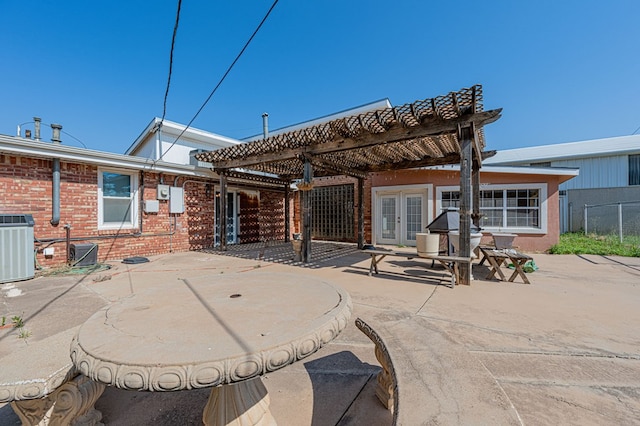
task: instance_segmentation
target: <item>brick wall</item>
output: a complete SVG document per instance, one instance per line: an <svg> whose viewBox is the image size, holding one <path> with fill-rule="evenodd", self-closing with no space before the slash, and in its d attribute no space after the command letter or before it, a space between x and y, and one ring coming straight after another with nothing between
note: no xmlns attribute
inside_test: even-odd
<svg viewBox="0 0 640 426"><path fill-rule="evenodd" d="M57 226L51 225L52 211L52 161L0 154L0 213L32 214L35 222L34 231L38 251L36 258L39 265L47 267L64 265L66 261L66 224L70 225L71 243L85 243L92 242L98 244L99 261L119 259L134 256L147 256L175 251L194 250L213 246L214 198L213 190L207 193L207 180L180 177L175 181L176 176L167 175L161 176L165 184L180 186L184 188L185 213L181 214L169 214L168 201L160 201L159 213L144 213L141 202L139 213L141 220L135 229L98 231L98 167L94 165L72 163L61 161L60 221ZM156 200L156 189L161 177L158 173L146 172L140 173L139 190L144 200ZM43 247L54 247L54 255L46 258L42 253Z"/></svg>

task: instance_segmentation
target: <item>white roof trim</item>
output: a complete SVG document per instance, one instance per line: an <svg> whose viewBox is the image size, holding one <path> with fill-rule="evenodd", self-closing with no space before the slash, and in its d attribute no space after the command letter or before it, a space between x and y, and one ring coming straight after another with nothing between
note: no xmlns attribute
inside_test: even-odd
<svg viewBox="0 0 640 426"><path fill-rule="evenodd" d="M542 167L520 166L500 166L486 165L486 162L480 169L481 174L484 172L512 174L525 174L542 175L565 176L570 176L574 177L579 175L579 168L559 167ZM443 166L435 166L425 167L425 169L434 170L451 170L460 171L460 165L445 165Z"/></svg>
<svg viewBox="0 0 640 426"><path fill-rule="evenodd" d="M631 153L640 153L640 134L634 135L592 140L550 145L546 145L514 149L498 151L495 156L488 158L483 161L484 164L504 164L541 162L544 161L572 159L599 156L610 156Z"/></svg>
<svg viewBox="0 0 640 426"><path fill-rule="evenodd" d="M127 155L92 150L47 142L36 141L19 137L0 135L0 153L40 158L58 158L64 161L94 164L100 166L116 167L167 173L210 178L216 176L212 170L201 168L191 165L182 165L160 161L154 162L149 159Z"/></svg>
<svg viewBox="0 0 640 426"><path fill-rule="evenodd" d="M190 126L184 133L182 137L191 139L204 144L209 144L213 146L211 142L212 139L230 144L231 145L242 143L240 140L235 139L199 129ZM155 117L133 143L124 153L130 155L136 151L142 144L148 135L153 135L162 119ZM165 119L162 126L162 130L165 134L169 134L178 137L183 130L185 129L186 125L181 124Z"/></svg>

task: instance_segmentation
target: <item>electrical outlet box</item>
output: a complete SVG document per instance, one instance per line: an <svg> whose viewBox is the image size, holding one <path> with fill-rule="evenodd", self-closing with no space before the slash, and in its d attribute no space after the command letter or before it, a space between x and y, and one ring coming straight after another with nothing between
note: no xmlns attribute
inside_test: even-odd
<svg viewBox="0 0 640 426"><path fill-rule="evenodd" d="M170 187L169 212L170 213L177 213L179 214L184 213L184 191L182 187Z"/></svg>
<svg viewBox="0 0 640 426"><path fill-rule="evenodd" d="M158 184L157 187L157 199L160 200L168 200L170 197L170 189L169 185Z"/></svg>
<svg viewBox="0 0 640 426"><path fill-rule="evenodd" d="M159 201L157 200L144 200L144 212L147 213L158 213L159 211Z"/></svg>

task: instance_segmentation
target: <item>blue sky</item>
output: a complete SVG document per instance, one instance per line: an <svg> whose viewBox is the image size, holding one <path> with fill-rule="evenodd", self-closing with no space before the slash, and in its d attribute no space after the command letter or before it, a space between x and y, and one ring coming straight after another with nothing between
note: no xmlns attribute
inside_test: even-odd
<svg viewBox="0 0 640 426"><path fill-rule="evenodd" d="M504 108L502 119L484 128L488 149L505 149L627 135L640 128L640 2L636 0L583 1L565 0L517 1L333 0L304 1L280 0L266 23L192 126L238 139L262 132L261 113L268 112L272 130L388 97L394 106L443 94L476 84L483 84L485 109ZM16 1L0 0L0 133L14 135L17 125L41 116L44 123L56 123L90 149L123 153L155 116L161 116L169 66L169 52L177 5L177 1ZM272 4L272 0L199 1L183 0L175 51L166 119L186 124L191 120ZM82 147L80 143L63 133L63 143ZM42 139L50 140L50 129L45 128Z"/></svg>

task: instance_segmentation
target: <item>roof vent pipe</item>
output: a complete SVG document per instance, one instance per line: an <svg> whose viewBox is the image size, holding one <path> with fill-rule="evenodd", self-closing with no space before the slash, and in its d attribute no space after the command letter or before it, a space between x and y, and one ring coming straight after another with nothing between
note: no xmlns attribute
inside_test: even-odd
<svg viewBox="0 0 640 426"><path fill-rule="evenodd" d="M60 136L60 132L62 128L62 125L58 124L51 124L52 132L52 142L55 143L60 144L61 142Z"/></svg>
<svg viewBox="0 0 640 426"><path fill-rule="evenodd" d="M263 124L263 136L265 140L267 138L269 133L268 128L268 118L269 114L266 112L262 114Z"/></svg>
<svg viewBox="0 0 640 426"><path fill-rule="evenodd" d="M41 118L37 117L33 117L34 123L35 135L35 139L36 141L40 141L41 139Z"/></svg>
<svg viewBox="0 0 640 426"><path fill-rule="evenodd" d="M30 129L26 129L25 132L25 138L27 139L31 139L31 131Z"/></svg>

